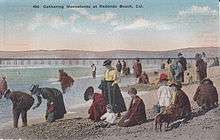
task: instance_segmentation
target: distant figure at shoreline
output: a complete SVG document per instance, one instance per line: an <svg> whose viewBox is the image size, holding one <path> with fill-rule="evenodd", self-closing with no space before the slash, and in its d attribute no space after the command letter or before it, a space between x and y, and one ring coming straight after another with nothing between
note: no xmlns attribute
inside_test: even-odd
<svg viewBox="0 0 220 140"><path fill-rule="evenodd" d="M126 63L125 60L122 60L122 74L125 76L130 74L130 69L129 66L128 68Z"/></svg>
<svg viewBox="0 0 220 140"><path fill-rule="evenodd" d="M88 87L85 92L84 95L84 100L87 101L90 99L94 100L93 101L92 104L89 109L88 114L89 112L89 119L90 119L96 122L99 121L100 121L101 116L105 113L106 113L106 107L107 103L104 96L102 95L104 94L96 93L94 92L94 88L92 87Z"/></svg>
<svg viewBox="0 0 220 140"><path fill-rule="evenodd" d="M119 122L119 126L124 127L129 127L142 124L143 123L146 121L146 118L145 105L142 99L138 96L137 95L137 90L134 88L130 88L132 89L129 89L128 93L132 99L130 103L129 109L128 111L122 118Z"/></svg>
<svg viewBox="0 0 220 140"><path fill-rule="evenodd" d="M32 85L30 91L32 95L36 95L37 97L38 102L36 106L33 107L33 110L37 108L41 105L42 101L42 97L47 100L47 105L45 117L46 121L50 122L54 122L56 119L60 119L64 117L64 114L66 114L66 111L63 98L63 94L58 90L54 88L46 88L48 87L43 88L39 88L39 85Z"/></svg>
<svg viewBox="0 0 220 140"><path fill-rule="evenodd" d="M95 64L92 64L91 66L92 76L94 80L96 77L96 68Z"/></svg>
<svg viewBox="0 0 220 140"><path fill-rule="evenodd" d="M184 69L182 69L182 65L178 60L174 60L174 61L171 66L171 71L173 76L171 77L173 77L173 81L178 82L182 82L182 73L185 71L181 71Z"/></svg>
<svg viewBox="0 0 220 140"><path fill-rule="evenodd" d="M136 58L135 62L133 66L135 76L137 79L140 75L141 77L142 71L142 66L139 58Z"/></svg>
<svg viewBox="0 0 220 140"><path fill-rule="evenodd" d="M116 68L119 74L120 73L121 73L122 68L122 64L121 63L119 59L116 65Z"/></svg>
<svg viewBox="0 0 220 140"><path fill-rule="evenodd" d="M202 58L201 54L199 54L197 53L195 57L196 61L196 69L197 75L199 82L200 82L207 77L207 62L206 64Z"/></svg>
<svg viewBox="0 0 220 140"><path fill-rule="evenodd" d="M13 110L13 124L14 128L16 128L18 127L18 123L19 117L21 114L22 120L22 127L28 126L27 125L27 112L32 106L34 102L34 98L30 95L24 92L16 91L11 92L9 89L5 92L4 96L6 99L10 99L12 101L13 107L12 112Z"/></svg>
<svg viewBox="0 0 220 140"><path fill-rule="evenodd" d="M181 79L181 82L184 82L184 78L185 72L187 69L187 63L186 59L183 55L182 53L178 53L178 60L179 62L182 66L180 75Z"/></svg>
<svg viewBox="0 0 220 140"><path fill-rule="evenodd" d="M61 69L59 71L59 81L61 84L61 88L63 93L66 93L67 89L72 87L74 83L74 81L72 77L70 76L65 72L63 71L65 70Z"/></svg>

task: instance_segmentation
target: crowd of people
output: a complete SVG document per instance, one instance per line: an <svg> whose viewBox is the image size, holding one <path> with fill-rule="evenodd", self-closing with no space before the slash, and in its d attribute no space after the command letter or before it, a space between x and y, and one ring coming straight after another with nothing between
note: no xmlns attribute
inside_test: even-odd
<svg viewBox="0 0 220 140"><path fill-rule="evenodd" d="M91 99L93 101L88 111L89 119L98 122L105 126L110 126L116 123L116 119L120 119L118 125L122 127L128 127L141 124L147 121L147 117L146 119L145 105L144 101L137 95L137 90L134 88L129 88L127 93L132 98L128 110L126 107L119 85L120 79L119 81L120 74L126 74L130 71L124 59L122 63L118 60L115 68L112 66L112 62L109 58L103 62L105 69L104 76L99 85L100 93L94 90L94 87L91 86L87 88L84 94L84 100L87 101ZM164 68L166 70L159 74L159 86L157 93L158 102L156 104L156 110L157 114L155 118L155 125L160 124L160 129L163 122L167 120L176 120L182 118L186 120L191 119L191 110L192 112L190 101L186 93L182 89L182 83L185 81L184 76L187 69L187 62L182 53L178 53L178 59L173 60L169 58ZM13 113L14 127L18 127L18 120L20 113L22 117L23 126L27 126L27 111L33 106L34 102L33 96L37 96L37 104L32 108L34 109L38 108L42 102L42 98L47 100L47 104L45 118L46 121L51 123L58 119L63 118L66 113L65 104L64 105L63 95L74 83L74 79L61 69L59 72L59 81L61 84L62 91L54 88L44 87L43 88L38 85L32 85L31 90L30 88L31 96L27 93L16 91L11 92L7 86L6 77L3 77L0 82L0 98L4 97L11 100L13 104ZM196 65L200 83L194 95L193 99L201 108L204 112L218 106L218 94L216 88L211 80L207 76L207 60L204 54L196 54ZM138 83L149 84L149 76L142 70L142 66L139 58L137 57L133 66L134 76L138 79ZM96 65L91 65L93 78L96 78ZM124 111L125 115L121 116Z"/></svg>

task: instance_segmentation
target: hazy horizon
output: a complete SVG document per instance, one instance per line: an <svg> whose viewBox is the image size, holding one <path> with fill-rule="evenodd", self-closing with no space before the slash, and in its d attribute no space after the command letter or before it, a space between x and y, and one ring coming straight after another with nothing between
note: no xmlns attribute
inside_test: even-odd
<svg viewBox="0 0 220 140"><path fill-rule="evenodd" d="M75 49L31 49L29 50L14 50L6 51L0 50L2 52L21 52L36 51L81 51L96 52L101 52L116 51L144 51L142 50L135 50L129 49L125 50L124 48L124 50L120 49L108 50L104 51L100 51L92 50L93 51L78 49L79 50ZM195 49L210 48L219 48L220 50L220 47L217 47L212 46L208 47L192 47L180 48L168 50L154 50L156 51L152 50L151 51L149 50L145 51L147 52L159 52L174 51L188 49Z"/></svg>

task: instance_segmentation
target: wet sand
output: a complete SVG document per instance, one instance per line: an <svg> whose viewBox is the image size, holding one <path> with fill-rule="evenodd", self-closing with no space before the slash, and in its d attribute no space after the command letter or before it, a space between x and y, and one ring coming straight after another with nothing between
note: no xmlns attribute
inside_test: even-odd
<svg viewBox="0 0 220 140"><path fill-rule="evenodd" d="M88 115L87 113L89 106L89 102L84 105L84 106L70 110L73 113L68 113L65 118L50 124L45 122L43 118L29 120L29 126L22 128L7 128L0 131L0 138L21 138L32 139L36 138L43 139L104 139L136 139L140 140L144 139L159 140L157 139L178 140L216 140L220 139L220 106L210 111L203 115L197 116L187 122L188 123L180 124L178 127L168 131L159 132L154 130L154 124L153 119L155 115L152 109L153 105L157 102L156 90L151 90L149 91L144 91L137 93L144 101L146 106L148 122L141 125L136 126L127 128L121 128L116 125L109 128L103 128L97 127L97 123L94 123L87 119ZM189 85L183 86L183 90L186 92L189 97L194 113L198 111L198 107L192 98L196 89L198 85L196 84ZM219 92L220 90L220 67L215 67L208 70L208 76L213 80L216 87ZM130 99L124 92L123 95L125 98L126 105L128 106ZM136 80L129 79L133 82Z"/></svg>

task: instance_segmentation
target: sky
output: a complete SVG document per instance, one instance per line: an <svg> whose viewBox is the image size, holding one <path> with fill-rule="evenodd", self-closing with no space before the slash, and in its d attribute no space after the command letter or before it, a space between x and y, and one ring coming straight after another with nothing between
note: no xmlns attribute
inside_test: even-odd
<svg viewBox="0 0 220 140"><path fill-rule="evenodd" d="M0 51L44 50L65 50L63 49L76 50L103 51L112 50L131 50L154 51L172 50L181 48L196 47L218 47L219 9L218 0L129 0L9 0L0 0ZM129 8L125 9L119 8L66 8L62 9L58 8L33 8L33 5L89 5L91 6L100 4L107 5L138 5L143 5L144 8Z"/></svg>

